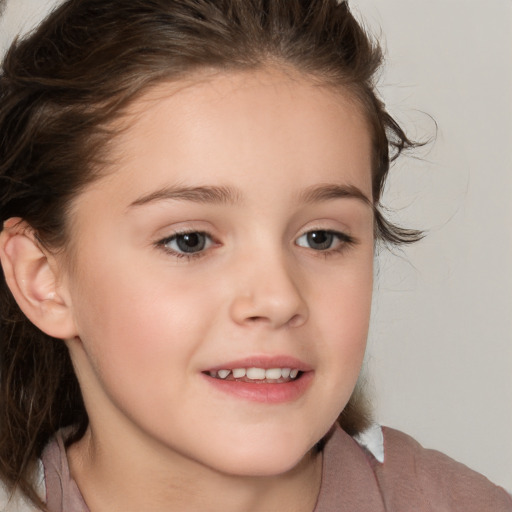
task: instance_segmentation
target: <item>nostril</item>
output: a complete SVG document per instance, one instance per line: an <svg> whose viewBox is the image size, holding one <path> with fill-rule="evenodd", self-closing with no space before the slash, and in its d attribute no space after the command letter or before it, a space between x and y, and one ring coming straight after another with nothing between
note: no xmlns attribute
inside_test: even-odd
<svg viewBox="0 0 512 512"><path fill-rule="evenodd" d="M269 320L262 316L253 316L246 319L248 320L248 321L253 323L267 320Z"/></svg>
<svg viewBox="0 0 512 512"><path fill-rule="evenodd" d="M304 323L304 316L300 314L296 314L289 320L288 325L291 327L297 327Z"/></svg>
<svg viewBox="0 0 512 512"><path fill-rule="evenodd" d="M300 314L295 314L285 323L290 327L297 327L304 323L304 317ZM245 320L249 323L271 323L271 319L267 317L263 316L250 316Z"/></svg>
<svg viewBox="0 0 512 512"><path fill-rule="evenodd" d="M247 294L238 294L234 297L230 307L230 312L231 317L237 324L242 325L283 327L297 327L303 324L307 319L307 307L305 303L299 295L289 295L285 296L259 289L259 293Z"/></svg>

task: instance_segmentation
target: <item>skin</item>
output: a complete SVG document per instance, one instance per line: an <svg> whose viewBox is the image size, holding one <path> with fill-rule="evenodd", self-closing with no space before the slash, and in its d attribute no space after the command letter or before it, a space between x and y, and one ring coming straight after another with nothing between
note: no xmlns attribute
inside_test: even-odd
<svg viewBox="0 0 512 512"><path fill-rule="evenodd" d="M91 511L169 510L248 511L313 511L321 476L321 456L311 448L328 432L351 395L361 367L367 336L372 288L373 242L370 133L360 109L346 93L315 85L303 77L270 70L214 75L186 84L161 84L132 105L125 130L115 141L106 175L88 187L72 204L72 242L59 276L60 294L65 295L75 332L67 341L91 422L85 437L69 449L70 468ZM239 358L284 356L297 358L311 368L311 383L299 397L280 403L255 402L217 390L202 372ZM196 201L190 197L162 198L161 190L175 187L225 187L233 191L229 201ZM184 230L209 233L206 246L192 258L177 256L171 236ZM369 202L357 197L303 197L307 191L327 185L356 188ZM338 232L328 250L310 246L306 234L311 231Z"/></svg>

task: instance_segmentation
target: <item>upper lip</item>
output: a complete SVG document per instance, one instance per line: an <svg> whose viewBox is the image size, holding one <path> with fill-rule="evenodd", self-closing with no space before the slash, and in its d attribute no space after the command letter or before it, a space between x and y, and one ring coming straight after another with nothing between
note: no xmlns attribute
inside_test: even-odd
<svg viewBox="0 0 512 512"><path fill-rule="evenodd" d="M311 371L312 367L306 363L292 356L281 355L277 356L271 356L259 355L228 361L208 368L203 371L216 371L224 369L251 368L261 368L265 369L280 368L286 368L297 369L302 372Z"/></svg>

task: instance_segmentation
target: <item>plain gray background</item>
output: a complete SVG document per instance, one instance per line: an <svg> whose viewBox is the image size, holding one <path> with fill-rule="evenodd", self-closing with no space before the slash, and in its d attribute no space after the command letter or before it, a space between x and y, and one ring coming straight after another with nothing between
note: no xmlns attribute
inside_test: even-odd
<svg viewBox="0 0 512 512"><path fill-rule="evenodd" d="M365 373L373 393L377 421L409 432L427 447L434 447L487 475L491 479L512 491L512 99L512 0L352 0L351 6L381 38L388 54L387 67L380 80L380 90L392 112L414 138L425 139L436 133L432 117L439 124L436 142L403 159L394 167L384 201L395 212L391 217L404 225L427 230L429 235L420 243L394 255L382 252L376 260L377 277L371 333ZM16 32L28 29L55 0L8 0L4 18L0 22L0 49L5 49Z"/></svg>
<svg viewBox="0 0 512 512"><path fill-rule="evenodd" d="M417 159L404 157L394 168L384 202L398 211L394 217L406 225L428 230L427 238L398 257L379 257L373 322L367 361L369 380L373 385L378 421L407 431L426 446L435 447L487 475L491 479L512 491L512 48L512 2L508 0L352 0L351 6L363 13L368 24L383 35L388 55L386 71L381 80L381 90L391 111L414 137L425 138L435 132L432 120L424 112L435 118L439 128L436 143L416 152Z"/></svg>

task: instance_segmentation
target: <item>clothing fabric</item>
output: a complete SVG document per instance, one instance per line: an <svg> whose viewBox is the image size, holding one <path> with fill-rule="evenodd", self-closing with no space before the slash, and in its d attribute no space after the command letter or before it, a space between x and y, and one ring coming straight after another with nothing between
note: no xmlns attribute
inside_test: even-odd
<svg viewBox="0 0 512 512"><path fill-rule="evenodd" d="M380 463L354 440L339 428L334 429L325 446L324 453L322 484L315 512L512 512L512 499L505 490L493 484L483 476L437 451L425 449L411 437L401 432L383 427L382 431L384 444L384 462Z"/></svg>
<svg viewBox="0 0 512 512"><path fill-rule="evenodd" d="M46 496L46 503L50 512L90 512L84 500L76 483L71 476L64 443L64 437L61 432L48 445L43 452L42 456L42 460L45 472Z"/></svg>
<svg viewBox="0 0 512 512"><path fill-rule="evenodd" d="M483 476L437 451L425 449L412 438L395 429L375 427L354 439L338 427L333 428L326 440L323 449L323 464L321 488L314 512L512 512L512 498L501 488L491 483ZM39 478L41 496L46 495L49 512L90 512L70 474L62 433L59 433L44 450ZM0 511L5 512L36 512L35 508L19 497L9 502L0 487ZM42 472L44 466L44 479Z"/></svg>
<svg viewBox="0 0 512 512"><path fill-rule="evenodd" d="M39 512L20 491L16 491L12 496L7 490L2 481L0 481L0 512ZM46 491L44 479L44 468L42 463L39 459L35 472L33 480L39 496L43 501L46 495Z"/></svg>

